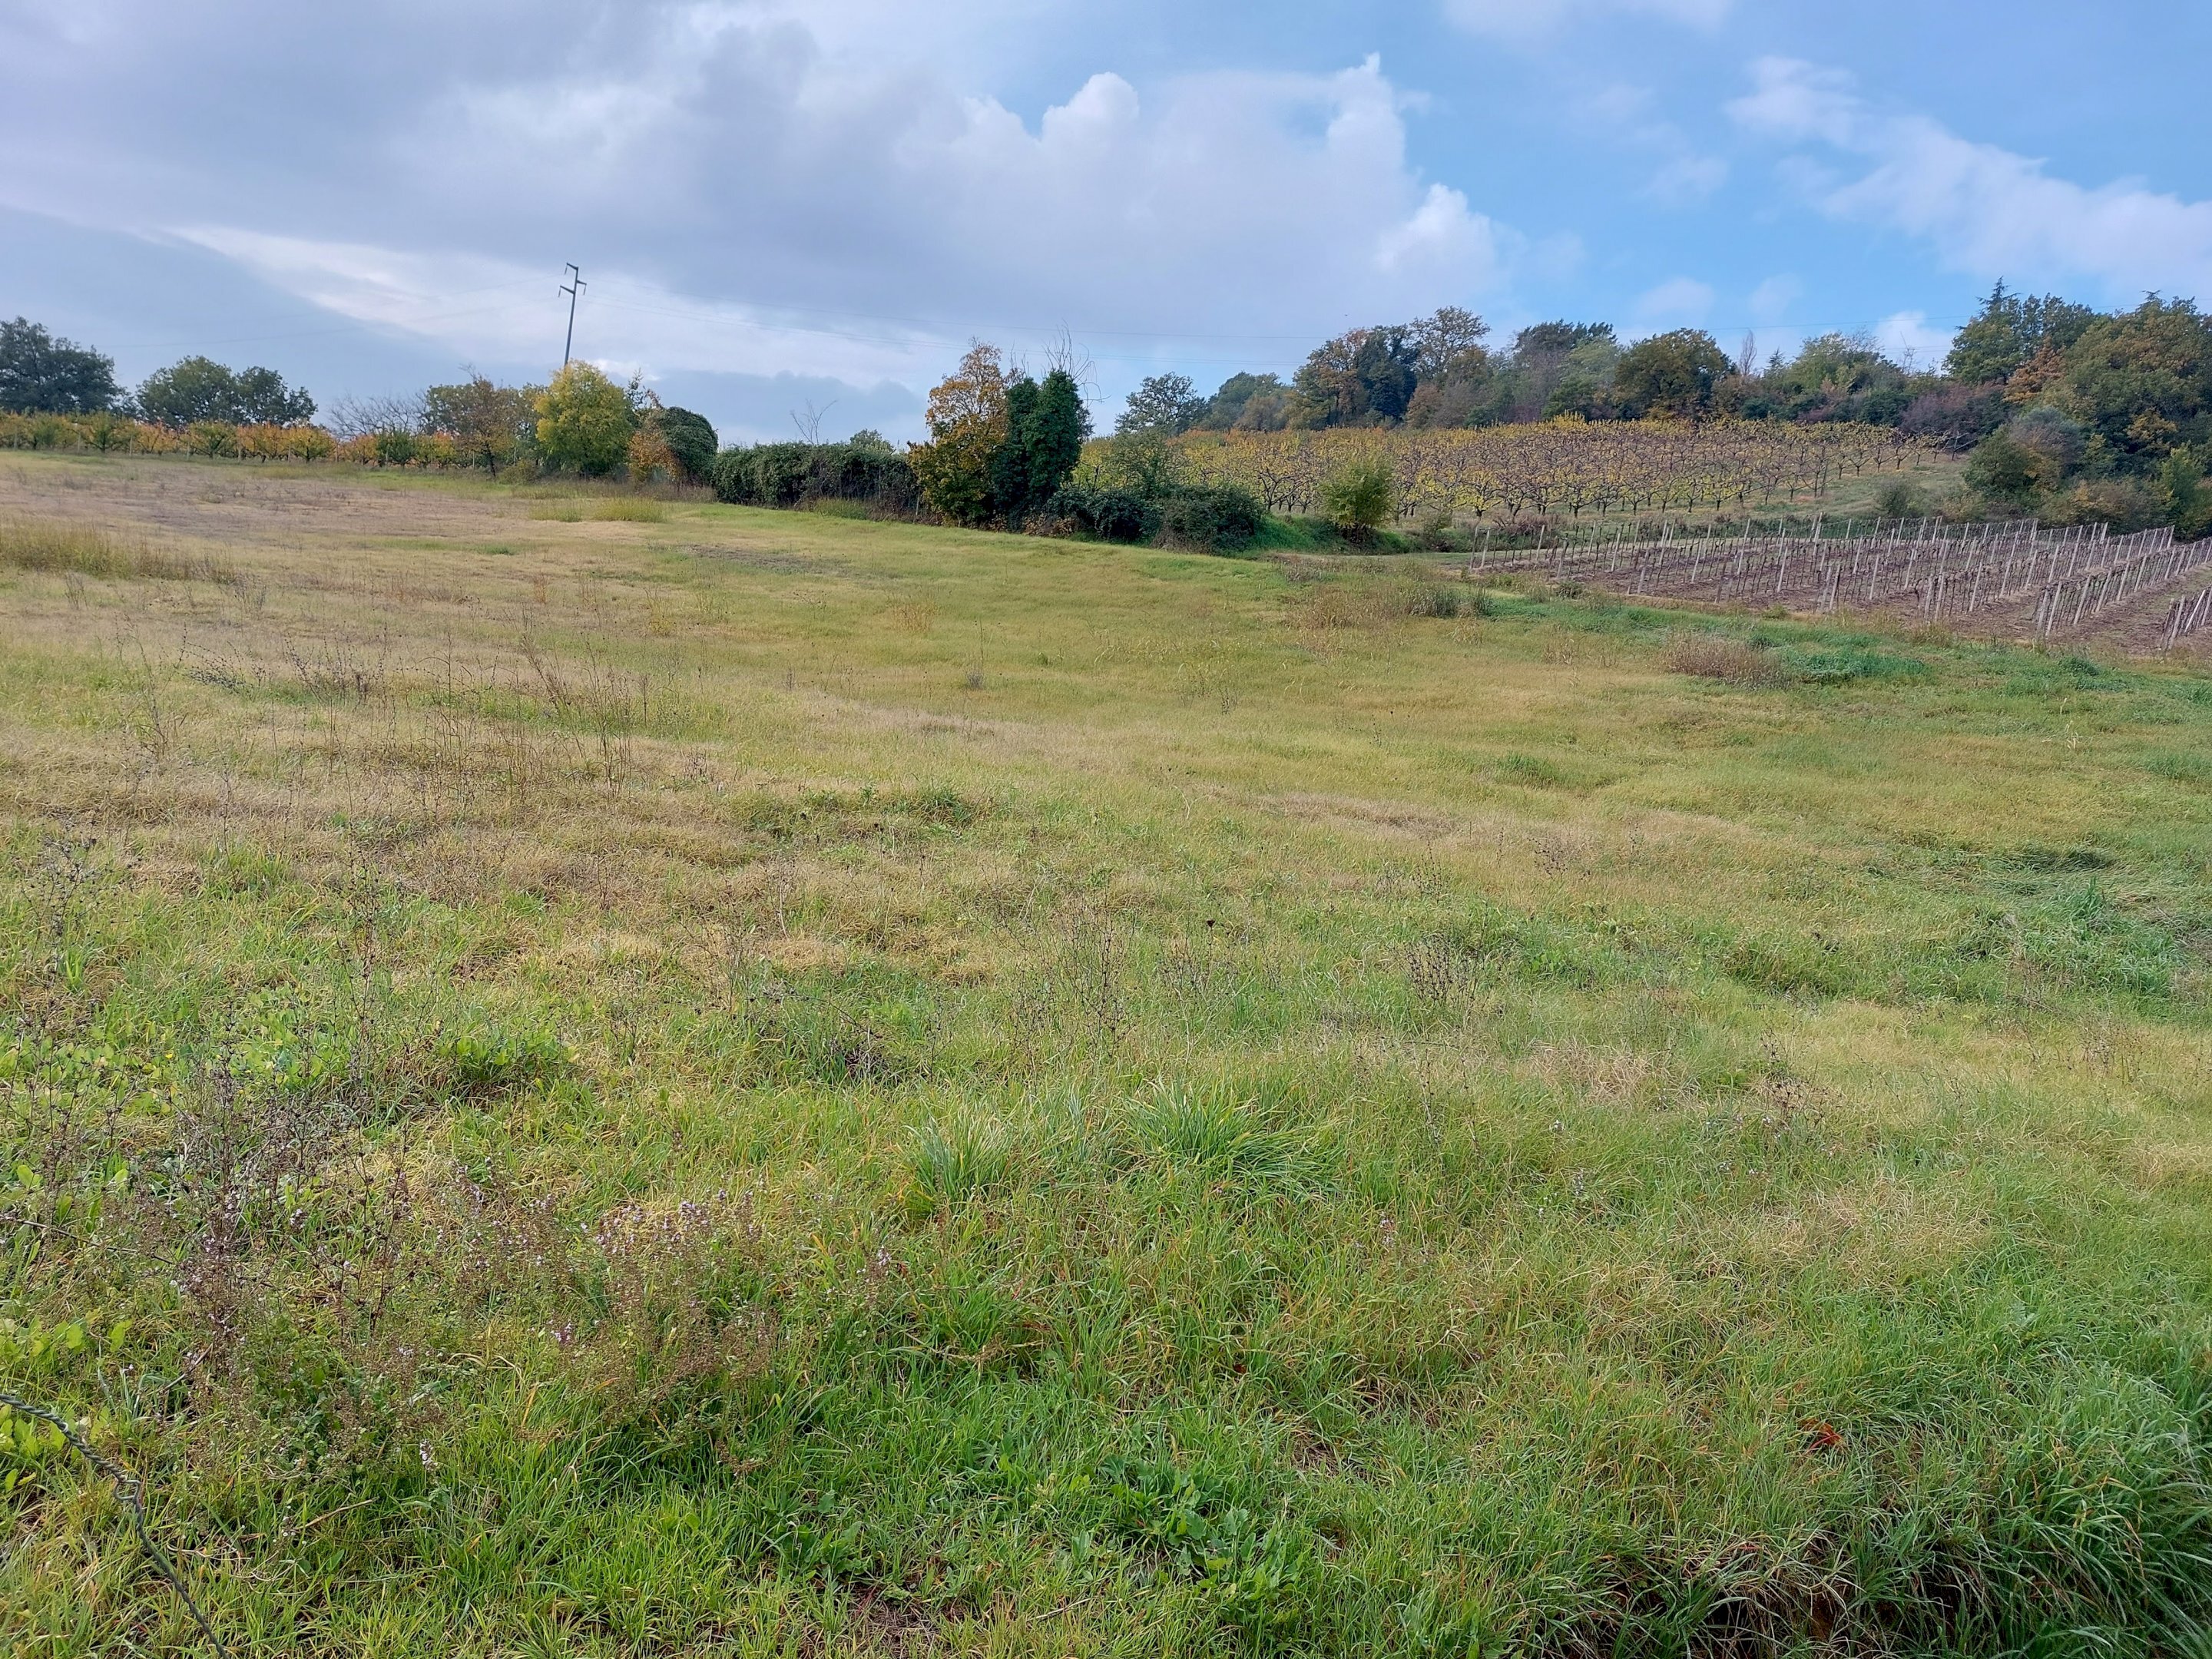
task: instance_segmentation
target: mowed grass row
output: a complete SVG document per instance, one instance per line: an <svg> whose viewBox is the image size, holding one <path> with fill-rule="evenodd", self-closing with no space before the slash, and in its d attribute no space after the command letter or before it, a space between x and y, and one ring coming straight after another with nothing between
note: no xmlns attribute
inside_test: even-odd
<svg viewBox="0 0 2212 1659"><path fill-rule="evenodd" d="M205 465L36 459L0 475L0 507L37 547L144 547L137 562L33 560L0 575L0 1099L9 1144L0 1388L62 1409L145 1480L154 1528L233 1652L762 1653L2184 1652L2212 1613L2212 1275L2203 1249L2212 1162L2212 679L1774 618L1692 617L1357 564L1238 562L676 503L634 520L469 483L354 485ZM137 1549L113 1491L31 1425L15 1421L0 1622L26 1653L193 1650L190 1615Z"/></svg>

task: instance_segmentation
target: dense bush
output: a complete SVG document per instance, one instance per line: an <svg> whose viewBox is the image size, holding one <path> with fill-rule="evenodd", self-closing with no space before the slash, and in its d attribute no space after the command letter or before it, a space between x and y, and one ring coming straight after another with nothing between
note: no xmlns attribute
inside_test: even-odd
<svg viewBox="0 0 2212 1659"><path fill-rule="evenodd" d="M1320 494L1326 515L1339 529L1349 532L1371 532L1389 519L1395 508L1395 482L1391 468L1381 459L1354 459L1323 483Z"/></svg>
<svg viewBox="0 0 2212 1659"><path fill-rule="evenodd" d="M1110 487L1070 483L1055 493L1046 505L1046 515L1076 527L1080 532L1108 541L1131 543L1149 541L1161 528L1161 514L1157 503L1133 491Z"/></svg>
<svg viewBox="0 0 2212 1659"><path fill-rule="evenodd" d="M1171 494L1160 506L1161 529L1173 542L1211 551L1238 550L1249 545L1260 534L1265 521L1265 509L1256 495L1237 484L1190 486Z"/></svg>
<svg viewBox="0 0 2212 1659"><path fill-rule="evenodd" d="M1065 485L1045 503L1043 516L1078 532L1116 543L1144 543L1162 538L1172 544L1212 552L1235 551L1247 547L1258 538L1267 520L1264 507L1252 491L1234 483L1177 487L1158 495L1095 482Z"/></svg>
<svg viewBox="0 0 2212 1659"><path fill-rule="evenodd" d="M812 447L802 442L788 441L757 446L751 450L747 469L752 501L760 505L787 508L795 507L807 497Z"/></svg>
<svg viewBox="0 0 2212 1659"><path fill-rule="evenodd" d="M843 443L813 445L789 441L724 450L713 463L710 479L719 500L735 504L794 507L818 499L854 500L893 514L918 511L921 497L913 469L905 457L871 433Z"/></svg>
<svg viewBox="0 0 2212 1659"><path fill-rule="evenodd" d="M684 483L708 483L720 442L712 424L697 413L678 407L667 407L654 411L649 423L655 428L674 459Z"/></svg>

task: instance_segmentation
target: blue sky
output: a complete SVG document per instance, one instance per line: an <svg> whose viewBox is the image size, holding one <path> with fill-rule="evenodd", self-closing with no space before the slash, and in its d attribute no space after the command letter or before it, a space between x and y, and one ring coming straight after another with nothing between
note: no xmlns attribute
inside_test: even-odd
<svg viewBox="0 0 2212 1659"><path fill-rule="evenodd" d="M1789 0L1279 0L1266 7L1083 0L396 0L319 8L287 0L0 0L0 316L22 313L112 352L129 380L189 351L276 366L324 400L400 391L475 365L501 377L541 378L560 358L562 261L586 268L578 351L711 416L728 438L787 434L814 410L826 435L866 425L912 436L925 390L975 336L1041 362L1063 329L1091 361L1102 416L1142 374L1176 367L1208 386L1238 368L1288 369L1324 334L1460 303L1510 330L1543 317L1611 319L1628 335L1689 324L1766 352L1826 329L1862 330L1928 362L1993 279L2115 305L2152 289L2212 299L2211 6Z"/></svg>

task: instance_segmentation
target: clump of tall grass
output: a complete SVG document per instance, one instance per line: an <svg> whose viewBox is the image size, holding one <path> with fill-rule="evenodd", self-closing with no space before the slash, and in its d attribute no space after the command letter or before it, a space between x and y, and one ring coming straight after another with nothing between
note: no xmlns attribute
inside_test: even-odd
<svg viewBox="0 0 2212 1659"><path fill-rule="evenodd" d="M1691 633L1677 636L1662 656L1662 665L1670 672L1746 687L1778 684L1788 678L1785 667L1773 656L1741 641L1711 633Z"/></svg>
<svg viewBox="0 0 2212 1659"><path fill-rule="evenodd" d="M1415 617L1447 619L1458 617L1467 607L1466 598L1457 588L1441 583L1415 584L1406 596L1407 614Z"/></svg>
<svg viewBox="0 0 2212 1659"><path fill-rule="evenodd" d="M1127 1121L1147 1160L1166 1168L1188 1170L1207 1180L1252 1190L1307 1190L1318 1183L1322 1165L1314 1140L1278 1122L1257 1103L1236 1099L1218 1091L1161 1083L1130 1109Z"/></svg>
<svg viewBox="0 0 2212 1659"><path fill-rule="evenodd" d="M931 1123L912 1130L907 1156L909 1181L906 1200L909 1212L918 1216L948 1209L972 1195L1007 1184L1015 1170L1015 1148L1004 1125L963 1115L947 1123Z"/></svg>
<svg viewBox="0 0 2212 1659"><path fill-rule="evenodd" d="M1304 625L1316 629L1382 627L1403 618L1431 619L1457 617L1473 608L1459 588L1446 584L1395 577L1381 579L1355 576L1315 582L1304 603Z"/></svg>
<svg viewBox="0 0 2212 1659"><path fill-rule="evenodd" d="M208 556L184 556L154 549L143 543L126 541L98 527L48 520L24 519L0 520L0 567L49 574L72 573L97 579L236 581L234 570Z"/></svg>
<svg viewBox="0 0 2212 1659"><path fill-rule="evenodd" d="M668 520L667 509L661 501L647 498L617 496L599 501L592 516L599 520L650 523L663 523Z"/></svg>

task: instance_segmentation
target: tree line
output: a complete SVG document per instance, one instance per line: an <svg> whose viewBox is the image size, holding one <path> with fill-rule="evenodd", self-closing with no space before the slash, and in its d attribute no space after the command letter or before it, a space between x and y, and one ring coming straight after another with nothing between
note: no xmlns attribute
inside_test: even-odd
<svg viewBox="0 0 2212 1659"><path fill-rule="evenodd" d="M2212 453L2212 320L2192 302L2150 295L2134 308L2106 313L2055 295L2024 296L1998 283L1955 338L1942 366L1924 371L1892 359L1869 337L1830 332L1759 363L1749 343L1733 357L1706 331L1680 329L1624 345L1609 324L1550 321L1524 328L1501 347L1480 317L1451 307L1409 323L1354 329L1316 346L1292 376L1238 372L1206 396L1182 374L1153 375L1130 395L1116 422L1117 436L1174 440L1188 433L1480 428L1547 421L1733 420L1880 425L1970 457L1960 510L2096 519L2130 526L2169 520L2192 535L2212 527L2212 496L2202 482Z"/></svg>
<svg viewBox="0 0 2212 1659"><path fill-rule="evenodd" d="M665 404L638 380L619 384L592 363L572 362L543 385L502 386L480 373L406 397L340 400L331 418L343 454L376 465L474 468L508 476L551 472L596 478L623 473L640 482L659 477L694 484L708 481L720 438L706 416Z"/></svg>
<svg viewBox="0 0 2212 1659"><path fill-rule="evenodd" d="M0 326L0 441L31 447L61 447L309 461L334 457L370 465L454 466L606 476L621 470L641 480L658 477L698 483L708 483L720 445L713 425L696 412L666 406L635 381L623 386L589 363L572 363L544 385L507 386L478 374L404 397L340 399L318 428L316 399L267 367L235 369L197 355L155 372L127 394L116 379L112 358L20 317Z"/></svg>
<svg viewBox="0 0 2212 1659"><path fill-rule="evenodd" d="M265 367L235 370L201 356L184 358L124 393L107 356L21 318L0 324L0 410L59 422L84 444L361 462L670 478L713 485L726 500L784 504L835 495L970 526L1048 525L1127 539L1166 535L1235 542L1255 510L1252 492L1224 496L1179 459L1174 446L1192 434L1465 429L1543 422L1744 422L1874 426L1967 456L1965 491L1946 507L1961 515L2025 514L2135 526L2168 521L2189 536L2212 530L2212 321L2191 301L2149 296L2132 309L2106 313L2053 295L2021 295L1997 283L1932 370L1896 362L1867 337L1831 332L1758 363L1749 343L1732 358L1708 332L1684 328L1625 344L1610 325L1558 320L1531 325L1502 344L1476 313L1451 307L1407 323L1353 329L1317 345L1291 376L1242 371L1206 395L1180 373L1150 376L1127 398L1111 440L1085 459L1091 424L1073 364L1057 360L1037 377L980 342L928 396L927 440L901 451L871 432L841 444L765 444L722 451L708 421L579 362L542 386L501 386L479 374L403 399L342 400L327 418L328 442L304 433L316 401ZM65 428L33 425L0 441L37 442Z"/></svg>
<svg viewBox="0 0 2212 1659"><path fill-rule="evenodd" d="M113 359L94 349L53 336L46 327L21 317L0 323L0 410L18 413L88 416L109 414L179 429L204 421L238 426L304 424L313 420L317 404L304 389L289 386L278 372L263 366L234 370L202 356L191 356L149 376L133 392L125 394L115 378Z"/></svg>

